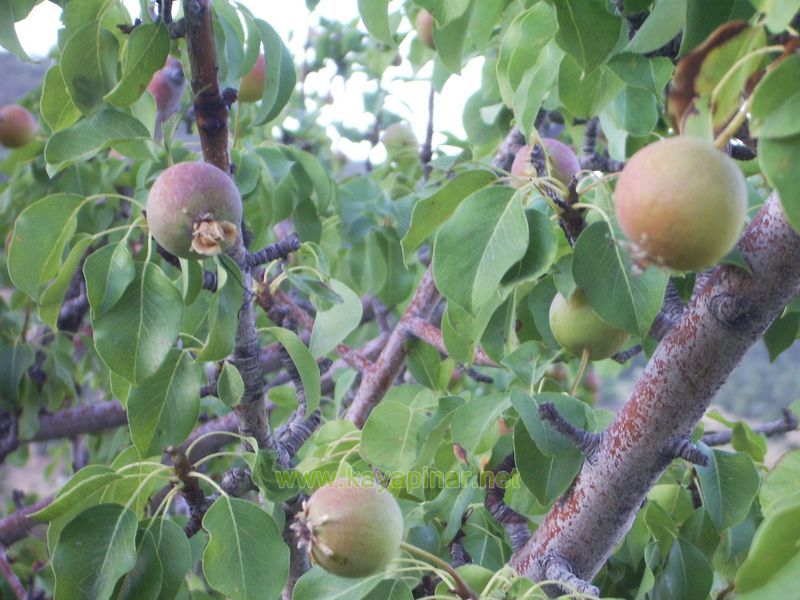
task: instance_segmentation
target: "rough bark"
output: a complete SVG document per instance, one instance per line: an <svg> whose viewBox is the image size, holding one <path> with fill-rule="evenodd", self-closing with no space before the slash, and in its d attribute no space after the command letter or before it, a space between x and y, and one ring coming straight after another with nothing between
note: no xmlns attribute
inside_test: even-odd
<svg viewBox="0 0 800 600"><path fill-rule="evenodd" d="M406 322L415 317L428 320L439 297L430 267L423 276L407 309L388 339L382 351L376 360L362 375L362 380L348 413L348 419L356 424L359 428L363 427L371 411L383 397L402 369L406 355L405 345L406 337Z"/></svg>
<svg viewBox="0 0 800 600"><path fill-rule="evenodd" d="M527 545L513 556L510 563L518 572L534 580L544 579L553 563L567 566L570 572L583 580L591 580L607 560L630 526L648 491L672 460L677 442L688 437L708 406L711 399L752 344L757 341L800 287L800 239L787 222L777 197L773 194L745 232L739 244L743 256L752 269L752 276L734 266L721 266L714 270L705 286L695 295L679 321L662 341L650 360L631 396L602 437L591 461L586 461L569 491L558 500Z"/></svg>

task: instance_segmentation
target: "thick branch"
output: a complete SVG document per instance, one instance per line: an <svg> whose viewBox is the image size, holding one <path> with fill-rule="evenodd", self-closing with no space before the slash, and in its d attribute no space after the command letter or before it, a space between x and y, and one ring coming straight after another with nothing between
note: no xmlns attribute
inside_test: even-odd
<svg viewBox="0 0 800 600"><path fill-rule="evenodd" d="M779 435L795 430L798 426L798 419L789 408L782 408L783 418L773 421L765 423L759 426L752 427L752 430L757 433L761 433L768 437ZM725 431L705 433L702 437L702 442L708 446L718 446L727 444L731 442L733 438L733 428Z"/></svg>
<svg viewBox="0 0 800 600"><path fill-rule="evenodd" d="M217 76L218 66L211 17L211 0L182 0L185 19L185 35L191 68L191 85L194 96L194 110L204 158L205 162L213 164L225 172L230 172L230 158L228 150L228 104L223 100Z"/></svg>
<svg viewBox="0 0 800 600"><path fill-rule="evenodd" d="M752 276L732 265L719 266L713 273L708 283L695 295L678 323L659 344L629 399L607 430L592 462L586 461L570 489L555 505L524 549L514 554L509 563L520 573L534 580L546 578L546 557L558 555L577 577L589 581L595 576L629 528L648 491L671 461L670 448L675 448L675 440L689 436L719 388L740 361L748 348L755 343L800 288L800 239L786 220L777 197L773 194L745 232L739 244L742 255L752 269Z"/></svg>
<svg viewBox="0 0 800 600"><path fill-rule="evenodd" d="M20 509L0 520L0 543L4 546L9 546L26 536L32 527L41 523L30 519L28 515L38 511L50 504L53 500L53 496L49 496L29 506Z"/></svg>
<svg viewBox="0 0 800 600"><path fill-rule="evenodd" d="M424 319L429 318L439 297L433 278L432 270L428 268L418 286L415 293L404 314L389 337L381 353L373 365L363 373L362 380L348 413L348 419L361 428L371 411L383 397L402 369L406 355L405 345L406 323L416 317Z"/></svg>

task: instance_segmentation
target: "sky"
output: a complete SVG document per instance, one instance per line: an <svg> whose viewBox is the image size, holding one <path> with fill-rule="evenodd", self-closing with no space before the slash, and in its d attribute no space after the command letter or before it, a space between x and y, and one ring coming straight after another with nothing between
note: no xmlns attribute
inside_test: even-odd
<svg viewBox="0 0 800 600"><path fill-rule="evenodd" d="M294 56L300 56L308 27L319 17L349 21L358 15L357 0L321 0L313 14L309 14L304 0L239 0L257 16L269 22L281 36ZM386 70L381 85L391 93L387 100L387 108L409 120L418 138L423 140L427 124L427 103L429 84L425 81L407 81L412 75L411 66L406 63ZM452 76L436 100L434 145L444 140L444 136L437 132L448 131L461 138L465 136L461 118L464 102L479 87L481 59L475 59L464 68L461 76ZM362 96L365 86L364 80L356 77L346 82L337 81L329 88L327 77L309 78L307 86L318 85L323 90L329 89L335 100L323 113L324 122L341 121L350 126L364 126L370 122L370 117L364 114ZM60 8L51 2L40 2L26 19L16 24L17 34L23 46L32 57L44 57L56 41L56 35L60 25ZM358 161L369 157L376 162L382 161L382 148L370 149L368 143L357 144L339 139L332 127L328 129L335 145ZM123 0L133 18L139 14L139 0ZM429 64L418 73L419 78L429 77L433 66ZM409 28L411 24L405 23L401 27ZM395 9L396 1L389 6Z"/></svg>

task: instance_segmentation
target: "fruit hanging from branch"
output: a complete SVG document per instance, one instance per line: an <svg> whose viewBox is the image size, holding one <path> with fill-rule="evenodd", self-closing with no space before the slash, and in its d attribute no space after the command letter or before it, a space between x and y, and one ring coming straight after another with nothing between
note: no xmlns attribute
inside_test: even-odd
<svg viewBox="0 0 800 600"><path fill-rule="evenodd" d="M0 144L10 148L18 148L23 146L32 140L39 128L35 117L26 109L20 106L14 105L8 105L0 108Z"/></svg>
<svg viewBox="0 0 800 600"><path fill-rule="evenodd" d="M165 66L154 74L147 88L150 93L155 99L157 111L157 138L161 136L161 128L164 121L179 110L186 82L181 61L170 55L167 59Z"/></svg>
<svg viewBox="0 0 800 600"><path fill-rule="evenodd" d="M616 214L623 231L635 245L650 261L673 269L699 271L714 265L733 248L743 228L747 206L747 189L745 179L735 162L708 142L684 136L659 140L641 149L628 161L618 179L614 196Z"/></svg>
<svg viewBox="0 0 800 600"><path fill-rule="evenodd" d="M296 517L296 521L292 526L314 562L330 572L345 577L364 577L382 570L399 552L404 532L402 511L391 493L361 481L352 479L338 479L331 484L317 490L304 504L304 508Z"/></svg>
<svg viewBox="0 0 800 600"><path fill-rule="evenodd" d="M148 225L155 240L168 251L176 256L184 258L198 258L223 252L236 242L242 217L242 204L240 195L232 179L217 167L204 162L183 162L168 168L157 177L149 192L146 209Z"/></svg>
<svg viewBox="0 0 800 600"><path fill-rule="evenodd" d="M256 102L262 98L265 78L265 68L266 64L264 54L259 54L258 58L250 71L241 78L238 94L238 100L241 102Z"/></svg>
<svg viewBox="0 0 800 600"><path fill-rule="evenodd" d="M432 49L435 49L435 44L433 36L433 31L434 19L431 13L425 9L421 9L417 14L415 21L415 29L420 40L427 46Z"/></svg>
<svg viewBox="0 0 800 600"><path fill-rule="evenodd" d="M573 178L581 168L577 157L571 148L558 140L550 138L543 138L541 142L547 157L550 175L568 187ZM527 181L526 180L537 176L536 168L531 161L531 155L532 149L530 145L523 145L516 154L511 169L511 173L514 177L511 184L520 189Z"/></svg>
<svg viewBox="0 0 800 600"><path fill-rule="evenodd" d="M591 308L582 289L576 289L568 301L560 292L554 298L549 309L549 322L553 335L558 343L573 355L580 356L587 350L589 360L598 360L610 357L617 352L629 338L629 334L603 321Z"/></svg>

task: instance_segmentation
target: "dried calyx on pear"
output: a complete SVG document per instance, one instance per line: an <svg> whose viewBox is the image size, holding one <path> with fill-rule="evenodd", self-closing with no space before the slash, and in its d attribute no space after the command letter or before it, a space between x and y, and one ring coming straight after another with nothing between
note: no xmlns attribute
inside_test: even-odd
<svg viewBox="0 0 800 600"><path fill-rule="evenodd" d="M332 483L316 490L304 504L291 527L298 535L301 545L309 554L313 562L330 572L343 577L363 577L381 571L399 552L404 530L402 513L397 502L390 492L383 490L358 479L338 479Z"/></svg>
<svg viewBox="0 0 800 600"><path fill-rule="evenodd" d="M238 191L230 176L211 164L200 162L186 162L177 164L163 171L157 178L149 192L146 209L148 225L155 240L165 249L176 256L184 258L198 258L223 252L236 243L242 216L242 202Z"/></svg>

